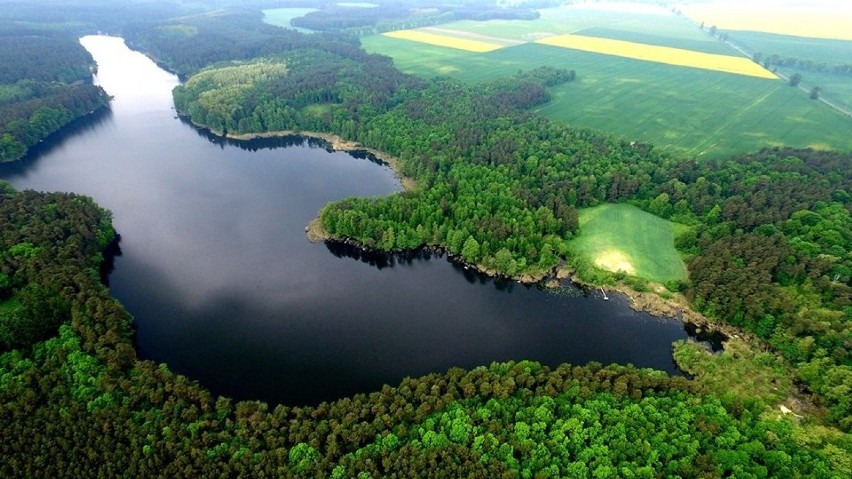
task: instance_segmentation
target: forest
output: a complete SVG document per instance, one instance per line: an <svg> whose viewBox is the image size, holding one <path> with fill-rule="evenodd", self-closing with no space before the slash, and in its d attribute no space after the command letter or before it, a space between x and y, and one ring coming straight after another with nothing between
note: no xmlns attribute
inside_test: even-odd
<svg viewBox="0 0 852 479"><path fill-rule="evenodd" d="M92 85L92 74L95 64L88 52L80 45L75 35L63 32L55 32L45 29L0 23L0 64L4 65L0 73L0 162L17 160L24 156L29 149L74 120L108 105L109 98L102 88Z"/></svg>
<svg viewBox="0 0 852 479"><path fill-rule="evenodd" d="M493 274L529 280L544 278L560 265L570 267L586 281L611 284L617 277L574 259L566 243L578 232L577 209L607 202L629 202L654 214L693 226L675 242L687 260L690 281L665 287L684 294L700 313L754 335L760 346L778 355L816 408L810 426L852 430L852 289L851 153L775 148L714 162L675 157L636 143L542 119L529 110L548 101L548 86L569 83L583 73L549 67L475 86L443 78L424 80L399 73L388 58L364 53L353 36L337 33L306 35L261 24L259 13L236 8L227 14L131 25L122 30L130 42L187 79L174 93L177 110L220 135L286 130L328 132L398 157L400 173L416 181L413 189L381 199L352 198L326 206L319 215L327 234L374 250L395 251L434 246ZM113 235L109 214L87 198L67 193L14 192L4 185L0 209L2 244L0 283L0 423L4 428L2 476L111 475L165 476L238 475L301 477L722 477L847 477L852 471L849 434L809 436L794 419L768 417L763 400L717 397L697 382L627 366L563 365L552 369L532 362L502 363L408 379L378 392L302 408L215 397L192 381L135 355L130 316L102 285L97 268ZM36 89L37 79L20 87Z"/></svg>

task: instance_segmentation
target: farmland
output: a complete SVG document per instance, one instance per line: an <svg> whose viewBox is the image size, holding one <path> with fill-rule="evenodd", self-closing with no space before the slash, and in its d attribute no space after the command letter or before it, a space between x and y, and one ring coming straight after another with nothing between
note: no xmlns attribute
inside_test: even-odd
<svg viewBox="0 0 852 479"><path fill-rule="evenodd" d="M851 119L809 99L806 93L788 86L782 81L669 65L538 44L533 42L546 37L570 33L731 56L736 52L686 20L662 9L627 13L589 8L564 7L542 10L538 20L493 20L484 22L462 21L441 25L442 31L492 36L526 43L483 53L419 44L414 49L410 41L380 35L361 38L367 51L389 55L401 71L429 78L444 74L468 82L477 83L541 66L550 66L575 70L578 78L572 83L550 89L551 100L538 111L549 118L575 126L606 131L625 139L651 143L672 153L703 158L722 158L772 145L852 150Z"/></svg>
<svg viewBox="0 0 852 479"><path fill-rule="evenodd" d="M660 218L630 205L620 204L608 204L579 210L581 233L579 237L572 241L571 245L580 256L586 258L599 268L614 272L621 271L631 275L662 282L686 279L686 269L674 246L674 236L685 227Z"/></svg>
<svg viewBox="0 0 852 479"><path fill-rule="evenodd" d="M775 56L785 59L797 59L802 61L804 65L779 66L779 71L790 74L797 72L803 76L802 85L809 87L818 86L822 89L821 96L828 98L848 110L852 111L852 76L848 73L831 73L835 66L852 65L852 42L837 40L798 37L756 32L738 32L730 32L731 40L765 59Z"/></svg>
<svg viewBox="0 0 852 479"><path fill-rule="evenodd" d="M420 30L402 30L385 33L384 36L397 39L407 40L415 42L473 52L481 53L493 51L501 48L501 45L482 41L432 33Z"/></svg>
<svg viewBox="0 0 852 479"><path fill-rule="evenodd" d="M580 35L567 34L540 39L536 43L547 45L646 61L724 72L770 79L776 79L776 76L751 60L741 56L721 55L626 41Z"/></svg>

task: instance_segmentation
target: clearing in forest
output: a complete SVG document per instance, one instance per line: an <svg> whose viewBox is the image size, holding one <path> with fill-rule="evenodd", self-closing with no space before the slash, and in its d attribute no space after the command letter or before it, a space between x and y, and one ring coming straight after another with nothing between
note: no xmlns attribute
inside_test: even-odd
<svg viewBox="0 0 852 479"><path fill-rule="evenodd" d="M553 46L640 60L723 72L769 79L777 79L775 75L750 59L739 56L722 55L654 45L612 39L569 34L538 39L536 43Z"/></svg>
<svg viewBox="0 0 852 479"><path fill-rule="evenodd" d="M674 246L675 234L687 227L663 219L631 205L621 204L607 204L579 210L580 235L570 243L574 252L586 258L599 268L614 272L622 271L627 274L663 283L667 281L685 280L687 275L685 266Z"/></svg>
<svg viewBox="0 0 852 479"><path fill-rule="evenodd" d="M497 50L503 47L502 45L495 43L477 40L427 32L420 30L399 30L382 34L387 37L406 40L438 46L473 52L482 53Z"/></svg>

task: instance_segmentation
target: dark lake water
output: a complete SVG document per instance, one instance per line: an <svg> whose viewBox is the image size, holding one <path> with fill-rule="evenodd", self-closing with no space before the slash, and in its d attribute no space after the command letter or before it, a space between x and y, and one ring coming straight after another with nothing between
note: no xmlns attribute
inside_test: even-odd
<svg viewBox="0 0 852 479"><path fill-rule="evenodd" d="M683 324L632 311L622 297L603 302L598 291L558 296L538 289L483 278L441 258L422 253L401 257L361 255L349 247L308 243L304 227L326 202L352 195L387 195L402 189L389 168L296 138L235 144L214 139L175 118L170 92L179 80L113 37L85 37L82 42L99 64L98 82L114 97L111 110L80 122L42 146L26 161L0 167L0 175L21 189L76 192L89 195L113 213L121 250L109 279L111 291L136 318L136 344L142 357L163 362L219 394L295 405L316 403L399 383L400 379L455 367L472 367L496 361L532 359L551 365L562 363L617 362L678 372L671 358L671 342L687 337Z"/></svg>

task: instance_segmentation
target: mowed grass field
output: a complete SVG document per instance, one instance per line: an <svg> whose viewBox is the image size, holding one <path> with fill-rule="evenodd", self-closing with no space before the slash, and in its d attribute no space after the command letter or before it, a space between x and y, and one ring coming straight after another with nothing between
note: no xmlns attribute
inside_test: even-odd
<svg viewBox="0 0 852 479"><path fill-rule="evenodd" d="M580 235L570 243L574 252L586 258L599 268L614 272L623 271L628 274L663 283L667 281L686 280L687 274L685 266L674 246L674 236L687 227L663 219L630 205L622 204L607 204L579 210Z"/></svg>

